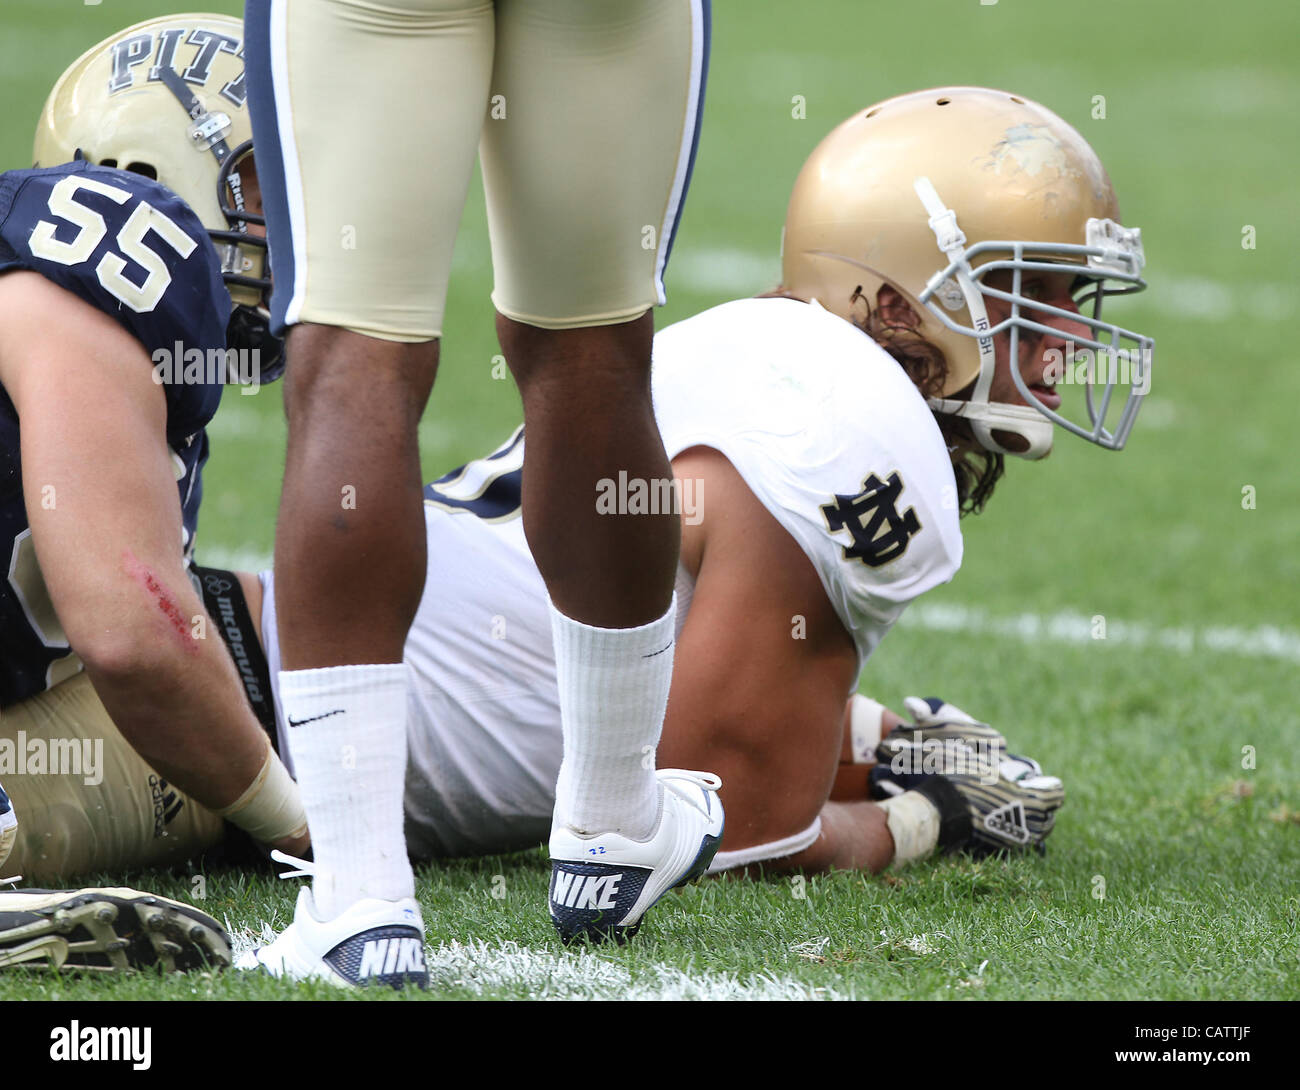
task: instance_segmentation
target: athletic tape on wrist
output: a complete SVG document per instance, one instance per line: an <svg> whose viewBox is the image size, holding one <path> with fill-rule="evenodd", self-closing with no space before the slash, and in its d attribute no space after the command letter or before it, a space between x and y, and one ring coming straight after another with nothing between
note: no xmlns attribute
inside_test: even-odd
<svg viewBox="0 0 1300 1090"><path fill-rule="evenodd" d="M307 830L307 819L297 786L275 752L268 748L266 760L252 783L234 803L218 812L220 816L238 826L260 843L273 844L286 838L304 835Z"/></svg>
<svg viewBox="0 0 1300 1090"><path fill-rule="evenodd" d="M269 667L240 582L233 572L196 566L191 569L192 578L208 612L215 622L233 660L252 709L267 735L274 750L278 753L278 740Z"/></svg>
<svg viewBox="0 0 1300 1090"><path fill-rule="evenodd" d="M886 812L888 828L893 838L895 847L894 864L904 864L929 856L938 844L941 825L940 811L933 801L918 791L909 791L877 804Z"/></svg>

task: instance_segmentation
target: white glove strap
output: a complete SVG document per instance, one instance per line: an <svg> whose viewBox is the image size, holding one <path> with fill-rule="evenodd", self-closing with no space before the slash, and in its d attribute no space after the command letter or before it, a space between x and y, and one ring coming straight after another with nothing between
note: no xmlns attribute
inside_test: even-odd
<svg viewBox="0 0 1300 1090"><path fill-rule="evenodd" d="M850 733L853 763L866 764L875 762L875 751L881 741L883 718L885 706L870 698L859 694L852 697L850 715Z"/></svg>

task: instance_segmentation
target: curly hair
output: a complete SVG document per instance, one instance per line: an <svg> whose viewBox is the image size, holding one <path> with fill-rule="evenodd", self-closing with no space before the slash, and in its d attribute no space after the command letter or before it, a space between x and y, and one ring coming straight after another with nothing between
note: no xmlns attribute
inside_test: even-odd
<svg viewBox="0 0 1300 1090"><path fill-rule="evenodd" d="M866 305L866 315L854 323L896 361L926 398L941 398L948 371L948 364L943 351L923 338L916 329L906 323L889 321L880 308L874 308L859 286L850 298L851 303L861 301ZM1004 471L1004 455L983 449L976 441L968 421L948 413L935 412L934 416L950 452L959 447L964 448L963 456L953 461L960 515L976 514L983 509ZM974 386L973 382L952 396L962 400L969 398Z"/></svg>
<svg viewBox="0 0 1300 1090"><path fill-rule="evenodd" d="M888 320L880 308L874 307L859 285L850 298L850 304L861 302L866 306L865 316L852 322L891 356L905 372L925 398L941 398L949 368L943 351L924 339L914 327L905 323ZM965 451L953 464L960 516L975 514L983 509L1004 473L1004 455L983 449L978 443L967 420L947 413L934 412L935 419L951 454L960 447ZM758 297L800 298L782 287ZM974 381L951 397L955 399L968 399L975 386Z"/></svg>
<svg viewBox="0 0 1300 1090"><path fill-rule="evenodd" d="M935 417L945 441L951 451L959 442L965 449L963 456L952 463L958 495L960 516L979 513L984 507L1004 473L1004 457L1001 453L989 451L978 445L966 419L936 412ZM969 387L962 392L969 397Z"/></svg>

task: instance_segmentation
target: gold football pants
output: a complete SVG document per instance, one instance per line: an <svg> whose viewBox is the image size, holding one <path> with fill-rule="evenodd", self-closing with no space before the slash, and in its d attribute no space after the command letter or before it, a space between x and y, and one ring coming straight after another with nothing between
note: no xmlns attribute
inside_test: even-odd
<svg viewBox="0 0 1300 1090"><path fill-rule="evenodd" d="M709 19L707 0L384 0L249 0L246 9L246 72L259 178L267 215L274 283L273 326L318 322L393 341L421 341L440 336L453 247L477 151L481 158L495 281L492 299L500 314L543 328L570 328L627 322L665 299L662 279L692 167L706 74Z"/></svg>
<svg viewBox="0 0 1300 1090"><path fill-rule="evenodd" d="M129 745L113 723L85 674L78 675L0 712L0 780L11 799L18 822L17 841L0 877L22 875L25 885L61 885L75 875L178 864L214 845L222 835L222 819L167 784Z"/></svg>

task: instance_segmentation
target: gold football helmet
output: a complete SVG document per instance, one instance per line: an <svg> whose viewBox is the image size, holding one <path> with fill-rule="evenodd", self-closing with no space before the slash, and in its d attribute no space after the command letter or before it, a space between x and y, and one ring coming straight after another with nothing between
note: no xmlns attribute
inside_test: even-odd
<svg viewBox="0 0 1300 1090"><path fill-rule="evenodd" d="M185 200L207 230L219 253L224 278L235 305L228 336L232 347L257 348L261 353L264 382L279 373L280 345L267 332L270 280L265 237L248 232L249 224L264 225L264 217L246 211L239 165L252 153L251 124L246 104L242 21L225 15L192 13L157 18L135 24L90 48L62 74L50 92L38 123L34 144L34 166L54 166L71 160L78 154L96 165L115 167L151 176Z"/></svg>
<svg viewBox="0 0 1300 1090"><path fill-rule="evenodd" d="M1050 451L1054 422L1108 449L1122 449L1148 387L1155 341L1101 319L1103 297L1143 290L1144 257L1139 230L1122 227L1114 191L1101 161L1078 132L1043 106L1006 92L970 87L950 87L911 93L870 106L838 126L814 151L797 177L783 235L783 282L786 289L860 325L884 283L900 292L920 318L918 334L942 351L949 366L941 397L929 400L934 411L968 418L978 441L988 450L1038 458ZM1075 358L1049 366L1053 380L1083 383L1088 424L1074 422L1046 406L1031 393L1017 365L1009 368L1025 406L988 401L994 370L993 336L1009 330L1010 360L1018 360L1019 332L1056 333L1036 318L1061 315L1089 329L1092 339L1074 340ZM1020 292L1023 272L1058 272L1077 268L1073 292L1079 315L1038 301ZM984 301L996 297L1011 308L1008 318L991 326ZM1013 433L1027 441L1027 449L1010 451L994 438L993 431ZM985 281L990 273L1009 269L1010 290L999 290ZM1128 389L1111 426L1106 423L1118 387ZM968 399L952 396L974 384Z"/></svg>

